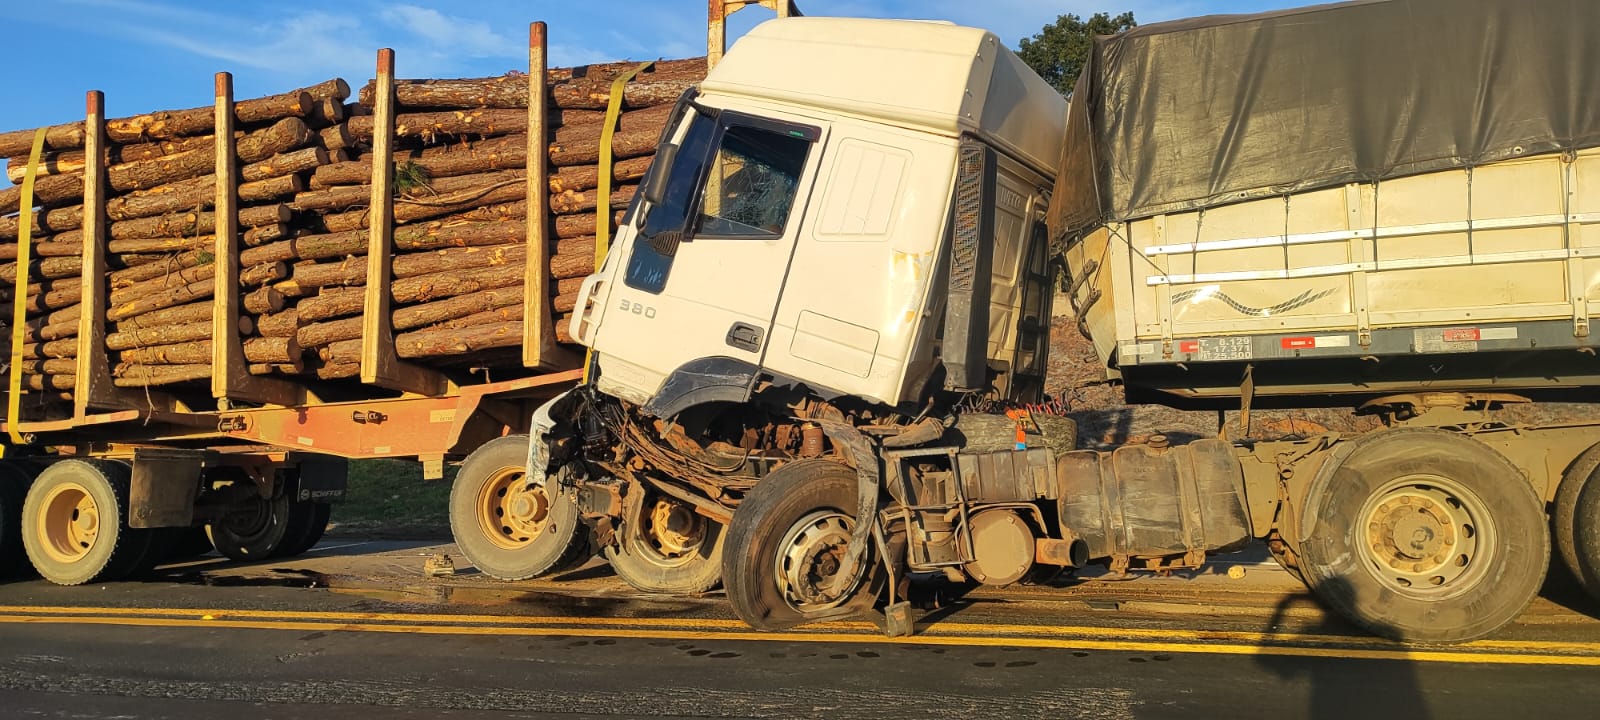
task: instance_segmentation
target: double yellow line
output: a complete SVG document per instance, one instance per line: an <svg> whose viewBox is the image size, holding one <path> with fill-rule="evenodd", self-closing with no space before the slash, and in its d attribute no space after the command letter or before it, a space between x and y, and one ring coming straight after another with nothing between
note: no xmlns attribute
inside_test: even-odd
<svg viewBox="0 0 1600 720"><path fill-rule="evenodd" d="M787 632L756 632L734 619L610 618L304 611L30 606L0 607L0 624L64 624L168 628L391 633L452 636L485 636L545 637L559 635L629 639L661 639L985 647L1018 647L1072 650L1338 658L1474 664L1600 666L1600 643L1488 640L1441 648L1410 647L1371 637L1199 630L1168 630L1072 626L956 623L946 622L920 627L913 637L887 638L873 624L861 622L822 623Z"/></svg>

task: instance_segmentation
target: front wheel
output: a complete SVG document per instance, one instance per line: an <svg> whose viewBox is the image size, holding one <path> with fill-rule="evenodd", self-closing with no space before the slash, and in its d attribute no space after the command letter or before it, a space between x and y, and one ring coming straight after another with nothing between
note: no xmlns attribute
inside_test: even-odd
<svg viewBox="0 0 1600 720"><path fill-rule="evenodd" d="M525 580L578 566L590 557L588 535L574 498L557 490L554 477L539 485L529 485L526 472L530 439L524 434L493 439L470 454L463 462L451 489L449 515L453 537L464 555L479 571L499 580Z"/></svg>
<svg viewBox="0 0 1600 720"><path fill-rule="evenodd" d="M802 460L785 465L761 480L743 499L729 526L723 568L726 593L737 615L752 627L765 630L782 629L809 622L868 611L876 598L879 573L874 551L869 548L848 578L839 575L856 524L858 482L855 470L830 460Z"/></svg>
<svg viewBox="0 0 1600 720"><path fill-rule="evenodd" d="M1301 567L1310 586L1326 605L1374 633L1403 641L1454 642L1485 637L1515 619L1536 596L1549 563L1550 543L1541 501L1516 467L1493 449L1470 438L1433 429L1395 429L1355 441L1334 458L1311 488L1303 524L1310 534L1302 544Z"/></svg>

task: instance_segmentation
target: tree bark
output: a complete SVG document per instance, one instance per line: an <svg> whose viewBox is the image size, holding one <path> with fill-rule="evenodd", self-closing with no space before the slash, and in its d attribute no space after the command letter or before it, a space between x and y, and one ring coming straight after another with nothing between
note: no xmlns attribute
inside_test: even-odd
<svg viewBox="0 0 1600 720"><path fill-rule="evenodd" d="M242 296L241 303L246 312L259 315L270 313L276 313L282 311L286 305L286 299L282 293L274 287L261 287Z"/></svg>
<svg viewBox="0 0 1600 720"><path fill-rule="evenodd" d="M427 326L515 304L520 306L524 296L523 287L520 283L504 287L465 294L440 300L394 309L392 317L392 326L397 330L408 330Z"/></svg>
<svg viewBox="0 0 1600 720"><path fill-rule="evenodd" d="M498 265L523 265L526 260L526 247L523 243L483 247L451 248L432 251L397 255L392 259L392 272L395 278L404 278L446 271L459 271Z"/></svg>
<svg viewBox="0 0 1600 720"><path fill-rule="evenodd" d="M135 299L128 302L112 305L107 312L107 320L120 321L140 315L189 303L212 296L214 283L210 279L181 286Z"/></svg>
<svg viewBox="0 0 1600 720"><path fill-rule="evenodd" d="M319 288L327 286L365 285L367 273L367 260L365 256L352 256L336 262L306 264L298 265L293 268L293 282L303 288Z"/></svg>
<svg viewBox="0 0 1600 720"><path fill-rule="evenodd" d="M212 376L212 368L208 360L207 364L173 365L161 365L149 366L124 363L117 366L113 372L114 376L113 384L118 387L144 387L159 386L208 379Z"/></svg>
<svg viewBox="0 0 1600 720"><path fill-rule="evenodd" d="M214 107L207 106L187 110L159 112L106 121L107 136L112 142L126 143L191 135L202 135L214 129ZM256 123L303 117L313 109L313 98L311 93L304 91L294 91L287 93L235 102L235 115L239 123Z"/></svg>
<svg viewBox="0 0 1600 720"><path fill-rule="evenodd" d="M296 305L300 322L304 323L315 322L360 313L363 308L365 293L363 288L330 288L322 288L315 296L303 298Z"/></svg>
<svg viewBox="0 0 1600 720"><path fill-rule="evenodd" d="M484 107L526 108L528 96L527 77L523 75L507 75L498 77L466 79L402 80L396 84L396 102L403 107L472 108ZM621 62L570 69L552 70L547 79L555 92L567 84L586 88L604 86L609 98L609 87L616 76L638 66L638 62ZM703 79L706 74L706 61L703 57L693 59L656 61L653 70L637 75L631 84L674 82L686 87ZM358 98L360 103L369 107L373 106L374 84L370 82L361 89ZM678 94L673 94L669 102L675 101Z"/></svg>
<svg viewBox="0 0 1600 720"><path fill-rule="evenodd" d="M556 278L571 278L585 276L594 272L594 246L595 238L591 236L567 241L559 244L556 253L551 259L550 265L551 275Z"/></svg>
<svg viewBox="0 0 1600 720"><path fill-rule="evenodd" d="M291 337L296 335L300 326L297 308L289 308L280 312L261 315L256 323L256 329L261 335L269 337Z"/></svg>
<svg viewBox="0 0 1600 720"><path fill-rule="evenodd" d="M105 341L108 350L117 351L164 346L200 341L208 341L212 336L212 326L209 320L204 321L114 332L107 335ZM246 318L240 318L240 335L248 335L253 324ZM204 362L210 362L209 355Z"/></svg>
<svg viewBox="0 0 1600 720"><path fill-rule="evenodd" d="M215 264L208 264L178 270L169 274L114 289L109 293L109 302L113 305L129 302L144 296L161 292L192 283L211 280L215 274Z"/></svg>
<svg viewBox="0 0 1600 720"><path fill-rule="evenodd" d="M126 349L121 352L121 362L142 365L179 365L212 362L213 340L208 339L154 346L139 346ZM246 361L268 363L279 362L288 363L298 360L301 348L292 337L254 337L246 339L242 344Z"/></svg>
<svg viewBox="0 0 1600 720"><path fill-rule="evenodd" d="M208 249L198 249L171 255L158 262L148 263L114 271L109 275L112 288L125 287L132 284L177 272L183 269L212 263L215 255Z"/></svg>
<svg viewBox="0 0 1600 720"><path fill-rule="evenodd" d="M489 324L513 321L521 322L524 318L524 305L518 304L494 308L428 326L427 331L434 331L460 329ZM518 332L522 329L519 324Z"/></svg>
<svg viewBox="0 0 1600 720"><path fill-rule="evenodd" d="M391 294L394 302L402 304L422 302L523 283L523 268L519 265L503 265L458 272L443 272L396 280L391 285Z"/></svg>
<svg viewBox="0 0 1600 720"><path fill-rule="evenodd" d="M85 133L84 122L78 122L49 126L46 130L45 147L54 150L66 150L83 147L85 143ZM30 152L36 128L0 133L0 156L9 157L24 156Z"/></svg>
<svg viewBox="0 0 1600 720"><path fill-rule="evenodd" d="M202 322L211 322L213 305L209 300L205 300L161 309L115 321L115 330L121 332L142 329L158 328L163 326Z"/></svg>
<svg viewBox="0 0 1600 720"><path fill-rule="evenodd" d="M290 272L289 266L281 261L250 266L241 271L238 278L241 285L248 287L259 287L288 277Z"/></svg>

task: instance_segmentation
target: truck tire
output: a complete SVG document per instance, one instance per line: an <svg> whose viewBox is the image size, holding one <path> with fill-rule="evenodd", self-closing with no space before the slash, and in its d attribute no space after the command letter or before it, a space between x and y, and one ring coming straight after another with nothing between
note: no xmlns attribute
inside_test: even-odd
<svg viewBox="0 0 1600 720"><path fill-rule="evenodd" d="M1571 550L1573 557L1570 566L1584 588L1591 598L1600 601L1600 481L1594 481L1594 474L1590 476L1573 504L1571 522L1573 544Z"/></svg>
<svg viewBox="0 0 1600 720"><path fill-rule="evenodd" d="M45 579L62 586L120 579L135 570L147 558L153 536L149 530L129 528L127 521L130 474L125 464L100 460L73 459L56 462L41 472L30 488L23 506L22 521L23 541L29 560Z"/></svg>
<svg viewBox="0 0 1600 720"><path fill-rule="evenodd" d="M298 556L305 553L317 544L323 536L329 524L331 516L331 505L327 503L313 502L292 502L289 511L289 517L284 540L272 555L276 558L285 558Z"/></svg>
<svg viewBox="0 0 1600 720"><path fill-rule="evenodd" d="M548 493L545 488L525 488L525 481L530 439L522 434L493 439L470 454L461 466L451 490L449 517L454 541L469 561L483 573L499 580L522 580L559 572L586 562L591 556L587 530L582 524L576 502L568 493Z"/></svg>
<svg viewBox="0 0 1600 720"><path fill-rule="evenodd" d="M12 462L0 462L0 580L12 577L23 571L26 560L22 532L22 511L27 491L37 472L31 467Z"/></svg>
<svg viewBox="0 0 1600 720"><path fill-rule="evenodd" d="M604 554L618 576L634 588L646 592L681 595L704 594L719 585L722 577L724 527L698 514L684 504L647 493L635 517L626 518L617 534L617 545L606 547Z"/></svg>
<svg viewBox="0 0 1600 720"><path fill-rule="evenodd" d="M291 502L286 494L280 493L269 500L253 494L248 502L230 510L219 522L207 525L207 534L216 550L224 556L237 561L262 561L273 557L287 537Z"/></svg>
<svg viewBox="0 0 1600 720"><path fill-rule="evenodd" d="M869 610L876 600L882 574L875 550L869 547L855 575L837 593L825 593L822 584L832 579L853 531L858 504L858 482L855 470L831 460L802 460L785 465L761 480L743 499L728 528L723 566L724 587L736 614L750 626L764 630L782 629L813 621L848 616Z"/></svg>
<svg viewBox="0 0 1600 720"><path fill-rule="evenodd" d="M1550 543L1541 500L1514 464L1494 450L1468 437L1434 429L1406 428L1378 432L1338 450L1310 487L1302 527L1310 530L1302 546L1301 567L1310 586L1325 605L1374 633L1402 641L1455 642L1485 637L1515 619L1536 596L1549 564Z"/></svg>
<svg viewBox="0 0 1600 720"><path fill-rule="evenodd" d="M1551 517L1551 532L1552 540L1565 566L1582 587L1593 596L1600 591L1600 586L1594 578L1588 577L1580 565L1576 547L1575 509L1580 495L1600 465L1600 444L1595 444L1579 455L1564 471L1554 499Z"/></svg>

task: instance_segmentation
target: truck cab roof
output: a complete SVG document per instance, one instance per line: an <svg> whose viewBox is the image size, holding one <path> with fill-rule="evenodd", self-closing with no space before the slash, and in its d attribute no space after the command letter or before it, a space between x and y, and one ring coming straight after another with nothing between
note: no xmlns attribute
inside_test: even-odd
<svg viewBox="0 0 1600 720"><path fill-rule="evenodd" d="M979 136L1050 176L1059 161L1067 107L1065 99L1030 69L991 32L942 22L840 18L800 17L766 21L741 38L702 84L707 94L727 94L817 108L859 118L953 137L968 133Z"/></svg>

